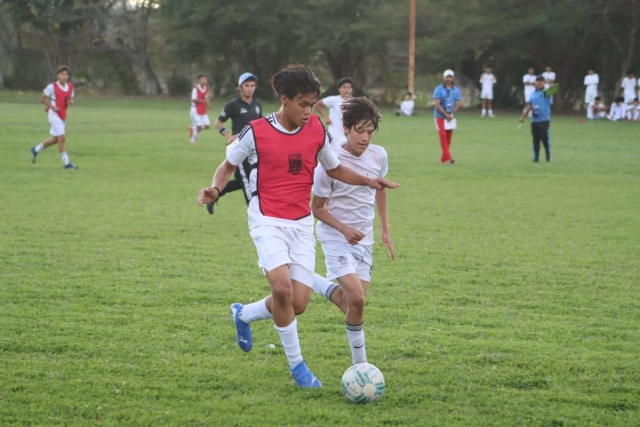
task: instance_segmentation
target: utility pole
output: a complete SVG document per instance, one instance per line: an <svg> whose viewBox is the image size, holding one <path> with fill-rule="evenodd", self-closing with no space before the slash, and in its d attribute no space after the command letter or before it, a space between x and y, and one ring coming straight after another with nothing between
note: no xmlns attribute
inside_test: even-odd
<svg viewBox="0 0 640 427"><path fill-rule="evenodd" d="M415 69L415 24L416 4L416 0L410 0L409 23L409 54L408 87L408 92L414 93Z"/></svg>

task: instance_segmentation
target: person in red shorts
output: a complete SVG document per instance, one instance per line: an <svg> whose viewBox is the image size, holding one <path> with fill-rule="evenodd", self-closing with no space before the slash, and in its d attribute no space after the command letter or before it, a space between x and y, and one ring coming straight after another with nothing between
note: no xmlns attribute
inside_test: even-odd
<svg viewBox="0 0 640 427"><path fill-rule="evenodd" d="M454 115L461 106L461 95L459 89L453 84L455 75L452 70L446 70L443 75L443 84L436 87L433 98L435 125L438 132L442 153L440 161L443 164L453 164L454 160L451 155L450 149L453 131L457 124Z"/></svg>

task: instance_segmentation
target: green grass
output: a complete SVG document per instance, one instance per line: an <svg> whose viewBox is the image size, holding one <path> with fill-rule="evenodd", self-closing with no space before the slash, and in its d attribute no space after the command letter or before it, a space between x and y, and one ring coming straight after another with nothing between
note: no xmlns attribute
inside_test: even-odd
<svg viewBox="0 0 640 427"><path fill-rule="evenodd" d="M396 118L387 110L377 140L390 154L390 177L403 185L390 195L390 217L398 261L391 263L383 246L375 246L375 274L365 314L369 360L381 368L389 385L381 402L357 407L343 400L338 382L351 361L341 314L323 299L315 296L299 323L303 354L324 385L323 390L300 390L292 385L277 335L270 321L254 325L255 349L247 355L238 350L227 308L232 301L256 301L268 292L247 229L244 201L238 193L223 198L213 218L196 206L197 195L224 156L223 138L211 131L201 134L199 147L187 143L188 101L152 101L78 98L68 117L68 153L80 170L64 171L56 147L44 151L32 166L28 148L48 136L48 123L35 94L5 94L0 95L0 171L2 178L0 236L0 425L219 426L638 426L640 421L640 189L640 124L602 122L579 124L575 118L555 118L552 124L553 163L531 165L528 129L516 130L517 116L504 114L493 120L479 118L476 112L461 115L453 143L454 166L441 166L431 112L412 118ZM318 270L326 270L319 250Z"/></svg>

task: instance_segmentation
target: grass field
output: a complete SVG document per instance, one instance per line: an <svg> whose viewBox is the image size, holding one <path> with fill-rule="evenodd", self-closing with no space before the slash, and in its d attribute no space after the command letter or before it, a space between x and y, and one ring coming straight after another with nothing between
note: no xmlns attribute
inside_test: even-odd
<svg viewBox="0 0 640 427"><path fill-rule="evenodd" d="M2 178L0 237L0 425L209 426L639 426L640 417L640 125L604 122L577 124L575 118L555 118L552 124L553 163L532 164L528 128L516 132L516 114L481 120L475 112L461 115L453 143L455 166L441 166L431 112L412 118L397 118L387 110L376 141L390 153L390 177L403 187L390 195L391 232L399 259L391 263L384 247L377 246L374 278L365 314L369 360L381 368L388 382L384 398L375 405L354 406L342 398L339 383L351 360L341 314L323 299L315 296L299 324L303 355L325 386L320 390L303 390L293 387L275 329L269 321L254 325L255 350L246 355L236 347L228 304L258 300L268 291L247 228L244 202L238 192L223 198L213 218L197 207L197 195L224 156L223 139L212 131L201 134L199 147L188 145L188 102L78 98L68 117L68 153L80 170L64 171L56 147L44 151L32 166L28 148L48 136L48 123L36 95L1 94L0 99L0 171ZM320 250L317 270L326 271Z"/></svg>

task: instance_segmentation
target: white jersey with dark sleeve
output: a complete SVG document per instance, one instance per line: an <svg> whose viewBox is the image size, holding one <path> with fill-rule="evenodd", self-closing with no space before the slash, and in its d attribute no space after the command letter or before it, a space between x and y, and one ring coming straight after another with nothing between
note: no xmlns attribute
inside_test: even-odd
<svg viewBox="0 0 640 427"><path fill-rule="evenodd" d="M256 195L258 174L257 166L258 160L253 126L248 125L237 135L237 139L227 148L227 160L234 166L240 167L245 158L251 166L250 179L250 188L252 193ZM259 204L259 194L252 197L248 207L249 227L251 229L257 226L265 225L279 227L291 227L313 232L313 215L308 216L299 220L289 220L262 215ZM330 135L325 131L325 141L318 154L318 161L324 170L331 170L336 168L340 165L340 161L332 148ZM290 132L280 125L272 112L265 119L280 132L287 134L295 134L299 129Z"/></svg>

